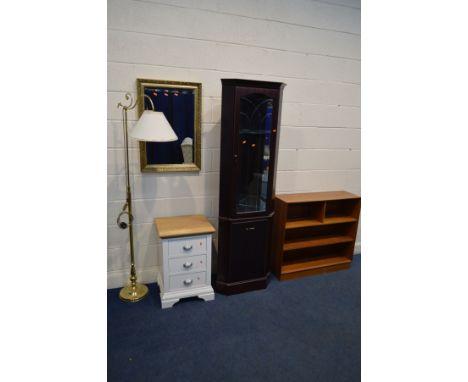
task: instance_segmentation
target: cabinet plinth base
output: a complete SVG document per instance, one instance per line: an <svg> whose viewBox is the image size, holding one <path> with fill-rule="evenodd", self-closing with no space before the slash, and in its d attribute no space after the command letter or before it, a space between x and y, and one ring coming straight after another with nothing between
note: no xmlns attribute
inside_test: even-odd
<svg viewBox="0 0 468 382"><path fill-rule="evenodd" d="M181 299L191 297L197 297L202 299L205 301L211 301L215 299L214 291L212 287L205 287L207 286L201 288L197 288L190 291L185 290L169 292L164 293L160 293L161 305L162 309L170 308L176 303L180 301Z"/></svg>
<svg viewBox="0 0 468 382"><path fill-rule="evenodd" d="M268 286L268 274L264 277L260 278L229 283L217 280L215 286L216 291L223 294L228 295L236 294L255 290L264 289Z"/></svg>

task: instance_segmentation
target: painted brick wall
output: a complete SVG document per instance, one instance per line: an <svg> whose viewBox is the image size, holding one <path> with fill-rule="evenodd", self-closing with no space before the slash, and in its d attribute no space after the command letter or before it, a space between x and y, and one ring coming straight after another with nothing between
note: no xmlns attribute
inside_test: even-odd
<svg viewBox="0 0 468 382"><path fill-rule="evenodd" d="M130 164L134 206L136 263L140 280L147 282L155 281L157 238L152 222L154 217L198 213L206 215L217 228L219 182L221 78L243 78L283 82L287 84L284 91L276 189L278 193L332 190L346 190L360 195L360 0L333 0L323 1L301 0L157 0L134 1L128 0L108 0L108 125L108 288L118 287L127 283L129 266L128 231L117 228L115 221L125 199L125 175L121 115L116 103L124 100L124 94L129 91L136 94L136 78L202 82L202 171L198 174L140 174L139 165L138 142L131 141ZM135 110L129 113L130 127L136 118ZM360 251L360 233L355 250Z"/></svg>

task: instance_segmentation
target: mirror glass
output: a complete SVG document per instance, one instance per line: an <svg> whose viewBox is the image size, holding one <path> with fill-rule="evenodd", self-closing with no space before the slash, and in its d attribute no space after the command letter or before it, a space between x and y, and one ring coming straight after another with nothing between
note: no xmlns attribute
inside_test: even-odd
<svg viewBox="0 0 468 382"><path fill-rule="evenodd" d="M163 112L179 140L171 142L140 142L140 157L141 171L146 172L198 171L200 171L201 167L200 123L201 83L138 79L137 84L138 89L139 115L145 110L152 110Z"/></svg>

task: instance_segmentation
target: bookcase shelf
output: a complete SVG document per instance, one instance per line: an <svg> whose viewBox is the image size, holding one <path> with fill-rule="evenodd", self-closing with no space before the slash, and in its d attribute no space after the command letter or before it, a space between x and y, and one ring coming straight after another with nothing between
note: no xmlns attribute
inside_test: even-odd
<svg viewBox="0 0 468 382"><path fill-rule="evenodd" d="M333 217L325 218L323 222L315 219L295 219L286 221L285 230L292 229L310 227L316 226L336 224L345 223L349 223L356 222L355 218L348 216L339 216Z"/></svg>
<svg viewBox="0 0 468 382"><path fill-rule="evenodd" d="M351 237L345 236L332 236L328 237L319 237L317 238L313 237L298 241L285 242L283 246L283 251L289 251L293 250L309 248L337 244L353 242L355 240Z"/></svg>
<svg viewBox="0 0 468 382"><path fill-rule="evenodd" d="M325 267L332 267L340 265L347 265L351 263L350 259L344 256L334 256L332 257L328 257L324 259L319 259L311 261L306 261L295 263L287 264L282 266L281 273L283 275L283 279L287 278L291 278L290 275L298 277L296 276L309 275L308 271L312 271L319 270Z"/></svg>
<svg viewBox="0 0 468 382"><path fill-rule="evenodd" d="M272 263L273 273L281 280L296 278L318 273L332 271L349 268L352 260L360 211L360 197L344 191L326 192L277 195L275 199L275 213L273 233L274 241Z"/></svg>

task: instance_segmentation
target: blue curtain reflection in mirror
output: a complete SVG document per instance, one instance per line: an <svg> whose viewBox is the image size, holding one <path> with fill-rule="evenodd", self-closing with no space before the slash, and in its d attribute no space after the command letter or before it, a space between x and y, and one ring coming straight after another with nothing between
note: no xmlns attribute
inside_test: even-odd
<svg viewBox="0 0 468 382"><path fill-rule="evenodd" d="M156 88L146 87L144 93L153 101L156 111L162 111L179 139L177 141L160 143L158 142L147 142L146 145L147 158L148 164L171 164L192 163L194 154L193 150L195 123L195 99L194 90L190 89L169 87L160 87ZM145 110L151 110L151 104L145 96ZM183 152L183 145L190 149Z"/></svg>

